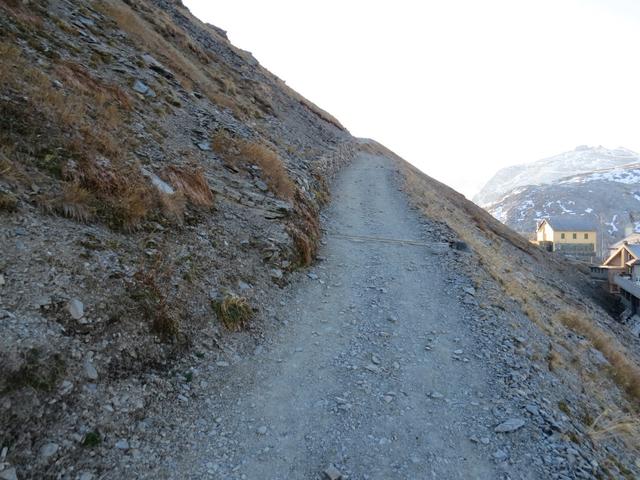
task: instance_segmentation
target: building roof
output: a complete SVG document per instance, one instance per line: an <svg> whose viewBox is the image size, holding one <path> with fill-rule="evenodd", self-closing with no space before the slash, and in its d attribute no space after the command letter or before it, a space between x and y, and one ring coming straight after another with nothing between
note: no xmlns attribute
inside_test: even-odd
<svg viewBox="0 0 640 480"><path fill-rule="evenodd" d="M629 244L627 245L626 246L627 250L636 258L640 258L640 245L638 244Z"/></svg>
<svg viewBox="0 0 640 480"><path fill-rule="evenodd" d="M640 233L632 233L632 234L613 244L609 247L610 250L614 250L617 249L623 245L624 245L626 241L628 244L640 244Z"/></svg>
<svg viewBox="0 0 640 480"><path fill-rule="evenodd" d="M608 257L602 265L604 267L608 266L609 262L615 258L622 250L627 250L633 258L629 260L626 264L629 265L633 265L633 262L640 259L640 244L623 244Z"/></svg>
<svg viewBox="0 0 640 480"><path fill-rule="evenodd" d="M555 231L596 231L597 229L596 222L591 217L574 215L562 215L564 216L553 217L543 220L540 225L546 221Z"/></svg>

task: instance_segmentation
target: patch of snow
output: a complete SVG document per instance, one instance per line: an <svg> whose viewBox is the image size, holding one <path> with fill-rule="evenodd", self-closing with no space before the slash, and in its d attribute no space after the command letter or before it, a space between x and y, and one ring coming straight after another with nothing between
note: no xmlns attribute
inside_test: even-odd
<svg viewBox="0 0 640 480"><path fill-rule="evenodd" d="M614 235L618 230L618 229L615 224L618 215L616 213L613 217L611 222L609 223L604 222L606 223L603 224L612 228L608 229L608 233L611 235Z"/></svg>
<svg viewBox="0 0 640 480"><path fill-rule="evenodd" d="M635 184L640 183L640 168L615 168L613 169L598 171L584 175L579 175L557 182L561 184L584 183L595 181L607 181L626 184Z"/></svg>

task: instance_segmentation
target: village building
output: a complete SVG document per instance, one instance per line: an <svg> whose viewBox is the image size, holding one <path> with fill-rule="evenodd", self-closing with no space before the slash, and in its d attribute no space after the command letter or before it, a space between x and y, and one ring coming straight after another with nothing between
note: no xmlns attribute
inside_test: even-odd
<svg viewBox="0 0 640 480"><path fill-rule="evenodd" d="M590 260L596 255L597 241L597 228L595 223L592 219L582 216L566 215L542 220L537 226L535 243L547 250L561 253L564 255L586 260Z"/></svg>
<svg viewBox="0 0 640 480"><path fill-rule="evenodd" d="M624 243L612 254L607 258L601 266L597 267L598 272L594 272L594 268L592 268L592 276L596 273L602 273L607 280L609 292L618 295L625 308L622 318L627 320L634 335L640 335L640 244L632 244Z"/></svg>
<svg viewBox="0 0 640 480"><path fill-rule="evenodd" d="M640 233L631 233L621 240L612 244L608 248L608 256L613 255L621 247L626 244L632 245L633 244L640 244Z"/></svg>

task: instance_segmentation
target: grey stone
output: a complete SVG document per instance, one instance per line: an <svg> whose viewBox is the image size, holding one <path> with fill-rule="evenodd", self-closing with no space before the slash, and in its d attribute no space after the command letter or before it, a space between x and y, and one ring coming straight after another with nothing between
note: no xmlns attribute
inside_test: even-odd
<svg viewBox="0 0 640 480"><path fill-rule="evenodd" d="M210 143L205 141L206 142L203 142L197 143L197 146L200 150L205 151L210 151L211 149L211 147Z"/></svg>
<svg viewBox="0 0 640 480"><path fill-rule="evenodd" d="M67 308L70 314L73 319L77 320L81 319L84 315L84 307L83 303L79 300L74 298L67 303Z"/></svg>
<svg viewBox="0 0 640 480"><path fill-rule="evenodd" d="M494 459L499 462L505 461L509 456L507 452L504 450L500 449L493 453L493 455Z"/></svg>
<svg viewBox="0 0 640 480"><path fill-rule="evenodd" d="M82 472L79 477L78 480L93 480L95 475L89 472Z"/></svg>
<svg viewBox="0 0 640 480"><path fill-rule="evenodd" d="M62 395L66 395L66 394L70 393L73 388L73 383L67 380L66 380L64 381L63 381L59 389L59 393Z"/></svg>
<svg viewBox="0 0 640 480"><path fill-rule="evenodd" d="M41 447L39 453L41 458L46 459L47 459L56 454L59 449L59 445L55 443L47 443Z"/></svg>
<svg viewBox="0 0 640 480"><path fill-rule="evenodd" d="M5 278L3 274L0 274L0 286L4 286L6 283Z"/></svg>
<svg viewBox="0 0 640 480"><path fill-rule="evenodd" d="M590 348L589 351L589 356L593 363L599 366L605 366L609 365L609 362L600 350L594 348Z"/></svg>
<svg viewBox="0 0 640 480"><path fill-rule="evenodd" d="M267 431L267 427L265 426L261 426L256 430L257 434L262 435L266 435Z"/></svg>
<svg viewBox="0 0 640 480"><path fill-rule="evenodd" d="M4 470L0 472L0 480L18 480L17 474L15 468L11 467Z"/></svg>
<svg viewBox="0 0 640 480"><path fill-rule="evenodd" d="M149 91L150 87L146 85L146 84L139 80L136 80L133 85L133 90L137 92L142 94L146 94Z"/></svg>
<svg viewBox="0 0 640 480"><path fill-rule="evenodd" d="M339 480L343 478L343 476L341 472L333 465L329 465L324 471L324 475L327 480Z"/></svg>
<svg viewBox="0 0 640 480"><path fill-rule="evenodd" d="M317 280L319 278L317 274L312 272L310 272L306 274L310 279L315 280Z"/></svg>
<svg viewBox="0 0 640 480"><path fill-rule="evenodd" d="M98 373L95 367L91 361L87 359L84 364L84 371L87 378L94 381L98 379Z"/></svg>
<svg viewBox="0 0 640 480"><path fill-rule="evenodd" d="M432 392L429 394L430 398L435 399L440 399L444 398L444 395L438 392Z"/></svg>
<svg viewBox="0 0 640 480"><path fill-rule="evenodd" d="M272 269L270 272L272 280L273 279L274 279L278 280L283 278L283 271L279 269Z"/></svg>
<svg viewBox="0 0 640 480"><path fill-rule="evenodd" d="M525 425L525 420L518 418L509 419L495 427L494 431L497 433L508 433L513 432L521 428Z"/></svg>
<svg viewBox="0 0 640 480"><path fill-rule="evenodd" d="M525 406L526 411L535 416L539 415L539 408L535 405L533 404L529 404Z"/></svg>
<svg viewBox="0 0 640 480"><path fill-rule="evenodd" d="M143 176L147 177L156 188L162 193L169 195L175 194L175 191L172 186L167 183L161 179L156 175L145 168L141 168L140 170Z"/></svg>
<svg viewBox="0 0 640 480"><path fill-rule="evenodd" d="M462 290L466 293L472 296L475 296L476 292L475 288L471 287L466 287Z"/></svg>
<svg viewBox="0 0 640 480"><path fill-rule="evenodd" d="M369 371L373 373L379 373L381 372L380 368L373 364L369 364L364 367L364 368Z"/></svg>
<svg viewBox="0 0 640 480"><path fill-rule="evenodd" d="M376 355L372 355L371 360L372 363L376 365L379 365L381 363L380 359Z"/></svg>
<svg viewBox="0 0 640 480"><path fill-rule="evenodd" d="M129 444L127 440L123 439L116 442L115 446L116 448L121 450L125 450L129 449Z"/></svg>
<svg viewBox="0 0 640 480"><path fill-rule="evenodd" d="M268 185L264 182L260 180L256 180L255 183L256 187L260 190L264 192L268 191Z"/></svg>

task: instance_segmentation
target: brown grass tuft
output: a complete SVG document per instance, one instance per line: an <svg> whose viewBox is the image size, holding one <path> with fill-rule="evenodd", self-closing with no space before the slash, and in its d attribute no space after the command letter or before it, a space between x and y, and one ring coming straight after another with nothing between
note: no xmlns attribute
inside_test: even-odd
<svg viewBox="0 0 640 480"><path fill-rule="evenodd" d="M171 166L164 170L163 174L167 178L169 182L178 192L183 194L194 206L209 208L213 206L214 202L214 196L204 175L204 171L200 167L182 168Z"/></svg>
<svg viewBox="0 0 640 480"><path fill-rule="evenodd" d="M80 222L86 223L94 217L95 211L94 203L95 199L89 191L76 183L72 183L63 185L63 194L61 198L58 207L59 212L64 216Z"/></svg>
<svg viewBox="0 0 640 480"><path fill-rule="evenodd" d="M245 298L232 295L230 295L219 301L213 301L212 305L219 319L226 328L231 331L239 331L244 329L253 316L253 312Z"/></svg>
<svg viewBox="0 0 640 480"><path fill-rule="evenodd" d="M215 152L222 156L224 160L233 165L245 167L250 164L254 164L260 168L262 178L276 196L284 200L293 200L297 190L296 186L284 165L283 161L275 151L263 144L247 140L234 138L224 131L219 131L212 137L212 145Z"/></svg>
<svg viewBox="0 0 640 480"><path fill-rule="evenodd" d="M243 143L240 147L240 155L247 161L255 164L260 167L263 178L275 195L285 200L292 200L296 191L296 187L288 173L281 159L274 151L259 143Z"/></svg>

